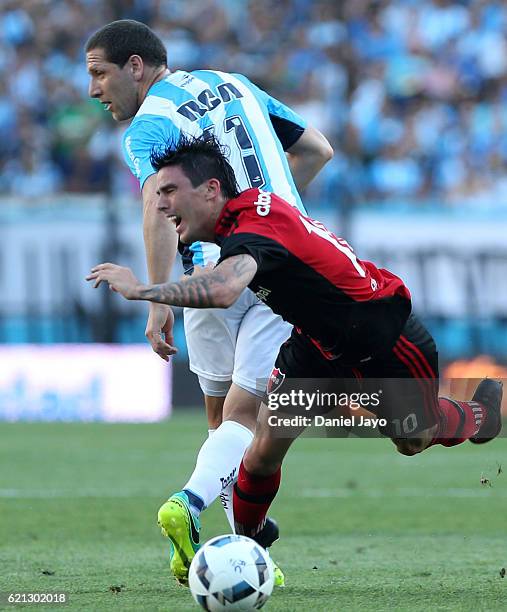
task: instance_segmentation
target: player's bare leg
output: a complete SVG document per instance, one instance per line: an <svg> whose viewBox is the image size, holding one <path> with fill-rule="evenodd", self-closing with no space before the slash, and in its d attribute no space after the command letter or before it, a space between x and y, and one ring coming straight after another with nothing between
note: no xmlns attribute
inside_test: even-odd
<svg viewBox="0 0 507 612"><path fill-rule="evenodd" d="M262 404L259 413L257 426L254 440L247 450L241 464L237 482L234 488L233 504L237 532L254 538L262 544L263 534L268 509L278 490L281 476L281 464L292 443L304 429L303 427L290 429L290 437L280 437L276 427L272 427L269 422L269 418L274 413Z"/></svg>
<svg viewBox="0 0 507 612"><path fill-rule="evenodd" d="M208 429L211 431L216 430L220 426L222 422L223 410L225 400L225 396L219 397L211 396L205 394L204 397L206 412L208 423Z"/></svg>
<svg viewBox="0 0 507 612"><path fill-rule="evenodd" d="M224 399L223 410L223 421L234 421L241 424L253 432L255 431L260 400L256 395L250 392L234 383L232 383L227 395Z"/></svg>
<svg viewBox="0 0 507 612"><path fill-rule="evenodd" d="M268 476L279 470L284 458L295 439L304 431L305 427L291 427L286 437L281 437L279 433L279 428L271 426L269 422L269 417L273 415L273 411L271 410L263 403L260 408L258 417L258 421L254 439L244 455L243 463L248 471L256 475L263 476Z"/></svg>

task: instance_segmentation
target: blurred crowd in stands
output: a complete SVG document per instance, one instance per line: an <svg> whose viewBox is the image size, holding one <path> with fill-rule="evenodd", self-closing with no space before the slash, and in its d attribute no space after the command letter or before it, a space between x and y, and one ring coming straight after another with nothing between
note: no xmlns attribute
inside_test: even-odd
<svg viewBox="0 0 507 612"><path fill-rule="evenodd" d="M138 187L120 160L121 126L117 126L97 102L87 99L88 81L84 61L83 45L90 34L105 23L120 18L135 18L151 26L166 41L170 69L211 68L243 73L296 110L327 135L335 148L335 157L309 192L312 200L342 205L359 202L406 201L418 206L430 200L446 206L467 203L474 207L507 206L507 3L495 0L110 0L2 0L0 10L0 193L35 198L52 193L105 191L134 194Z"/></svg>

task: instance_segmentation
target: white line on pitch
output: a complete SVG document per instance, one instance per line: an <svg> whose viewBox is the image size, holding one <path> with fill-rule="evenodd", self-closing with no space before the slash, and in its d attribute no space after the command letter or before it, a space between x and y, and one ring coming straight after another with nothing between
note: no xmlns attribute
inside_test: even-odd
<svg viewBox="0 0 507 612"><path fill-rule="evenodd" d="M383 489L315 488L303 489L302 491L288 496L310 498L421 498L425 497L450 498L507 498L507 491L496 490L493 488L480 487L476 488L442 488L438 489L416 488ZM142 490L120 490L116 491L95 489L65 490L47 489L35 490L27 489L0 489L0 498L25 499L62 499L85 498L106 498L110 499L121 498L160 498L159 492Z"/></svg>

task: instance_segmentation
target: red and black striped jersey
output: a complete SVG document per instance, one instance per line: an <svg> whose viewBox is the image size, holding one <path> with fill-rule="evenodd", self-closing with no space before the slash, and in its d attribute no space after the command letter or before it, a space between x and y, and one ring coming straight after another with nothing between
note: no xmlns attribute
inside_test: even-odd
<svg viewBox="0 0 507 612"><path fill-rule="evenodd" d="M332 234L322 223L311 219L274 194L256 189L250 189L225 204L215 227L216 241L221 247L221 261L232 256L247 253L255 259L258 269L249 286L270 308L311 338L325 356L332 359L341 357L344 361L357 362L389 349L395 343L411 311L410 293L401 279L387 270L377 268L373 263L359 260L347 241Z"/></svg>

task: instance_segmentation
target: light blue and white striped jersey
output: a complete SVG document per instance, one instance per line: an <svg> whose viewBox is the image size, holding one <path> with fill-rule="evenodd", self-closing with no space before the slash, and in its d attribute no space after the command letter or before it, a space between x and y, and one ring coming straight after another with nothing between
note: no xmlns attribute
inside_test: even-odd
<svg viewBox="0 0 507 612"><path fill-rule="evenodd" d="M304 208L290 172L282 141L289 147L306 126L306 121L288 107L266 93L241 75L208 70L201 70L190 73L178 70L152 86L124 136L123 149L125 159L133 174L138 178L141 188L148 177L155 173L150 161L150 154L154 148L177 142L182 133L199 137L205 130L211 130L220 143L227 146L229 152L229 162L234 169L240 190L256 187L273 192L304 212ZM204 265L218 260L220 250L217 245L199 242L191 245L193 264Z"/></svg>

